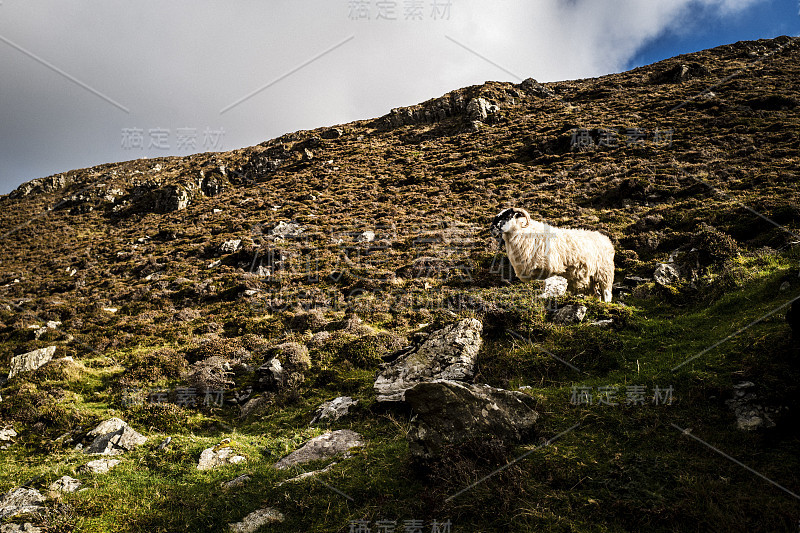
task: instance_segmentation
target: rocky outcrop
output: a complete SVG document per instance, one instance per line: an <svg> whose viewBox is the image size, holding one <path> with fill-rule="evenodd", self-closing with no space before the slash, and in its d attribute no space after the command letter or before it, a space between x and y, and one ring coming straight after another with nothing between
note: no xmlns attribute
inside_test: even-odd
<svg viewBox="0 0 800 533"><path fill-rule="evenodd" d="M230 446L230 439L224 439L221 443L213 447L203 450L198 461L197 470L207 470L229 464L238 464L246 461L245 457L235 454L233 450Z"/></svg>
<svg viewBox="0 0 800 533"><path fill-rule="evenodd" d="M462 320L430 334L426 340L416 349L400 357L380 372L374 384L378 401L402 401L406 390L421 382L440 379L457 380L466 380L472 378L476 359L482 343L481 335L482 323L475 318Z"/></svg>
<svg viewBox="0 0 800 533"><path fill-rule="evenodd" d="M445 446L456 445L480 439L499 439L506 443L519 442L530 433L539 417L534 400L524 393L496 388L485 385L467 384L448 380L438 380L433 382L421 383L406 392L405 397L415 416L408 437L412 453L417 456L428 457L439 454Z"/></svg>
<svg viewBox="0 0 800 533"><path fill-rule="evenodd" d="M109 472L113 468L117 466L121 461L117 459L109 459L99 459L91 461L78 468L78 472L83 472L95 474L104 474Z"/></svg>
<svg viewBox="0 0 800 533"><path fill-rule="evenodd" d="M653 277L654 281L658 284L665 287L673 285L679 282L681 278L679 270L671 264L667 263L662 263L657 266L654 272Z"/></svg>
<svg viewBox="0 0 800 533"><path fill-rule="evenodd" d="M363 446L365 442L359 434L353 431L344 429L326 433L310 440L298 449L283 458L275 463L274 467L281 470L290 468L294 466L304 464L311 461L330 458L340 454L346 454L350 448Z"/></svg>

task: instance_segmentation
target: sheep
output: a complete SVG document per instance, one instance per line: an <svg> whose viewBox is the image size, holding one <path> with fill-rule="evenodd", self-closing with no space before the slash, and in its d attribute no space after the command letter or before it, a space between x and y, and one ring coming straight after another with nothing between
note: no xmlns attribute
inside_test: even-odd
<svg viewBox="0 0 800 533"><path fill-rule="evenodd" d="M491 232L497 239L500 246L505 242L507 255L516 275L522 280L541 279L556 275L566 277L570 292L588 292L607 302L611 302L614 273L614 247L608 237L596 231L577 229L557 228L532 219L524 208L508 208L500 212L494 219L491 226Z"/></svg>

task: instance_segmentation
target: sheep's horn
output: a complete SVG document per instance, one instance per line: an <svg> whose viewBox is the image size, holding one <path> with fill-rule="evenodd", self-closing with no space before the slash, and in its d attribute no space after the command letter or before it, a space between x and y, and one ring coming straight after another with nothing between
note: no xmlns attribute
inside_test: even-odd
<svg viewBox="0 0 800 533"><path fill-rule="evenodd" d="M522 227L528 227L532 222L532 220L529 213L524 209L520 208L519 210L524 214L525 218L526 221L524 226Z"/></svg>

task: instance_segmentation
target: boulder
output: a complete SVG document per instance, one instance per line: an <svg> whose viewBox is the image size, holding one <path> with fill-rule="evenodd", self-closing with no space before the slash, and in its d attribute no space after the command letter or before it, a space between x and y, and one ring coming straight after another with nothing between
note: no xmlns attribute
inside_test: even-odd
<svg viewBox="0 0 800 533"><path fill-rule="evenodd" d="M728 407L733 411L736 418L737 428L744 431L754 431L760 429L768 429L776 426L775 420L779 413L777 409L763 406L758 401L758 397L755 391L755 384L751 382L742 382L733 386L733 397L725 402Z"/></svg>
<svg viewBox="0 0 800 533"><path fill-rule="evenodd" d="M36 370L51 360L56 350L56 346L51 346L39 349L16 356L12 358L8 377L10 379L22 372L27 372Z"/></svg>
<svg viewBox="0 0 800 533"><path fill-rule="evenodd" d="M220 253L232 253L236 252L239 248L241 244L241 239L232 239L224 242L220 244L219 249Z"/></svg>
<svg viewBox="0 0 800 533"><path fill-rule="evenodd" d="M364 442L359 434L353 431L344 429L326 433L308 441L298 449L276 462L274 467L282 470L298 465L304 464L311 461L330 458L340 454L346 454L350 448L354 447L363 446Z"/></svg>
<svg viewBox="0 0 800 533"><path fill-rule="evenodd" d="M370 242L374 241L375 237L375 233L372 231L367 230L361 233L356 237L356 241L359 242Z"/></svg>
<svg viewBox="0 0 800 533"><path fill-rule="evenodd" d="M656 283L662 286L670 286L680 281L681 277L680 273L676 267L668 263L662 263L657 266L652 277Z"/></svg>
<svg viewBox="0 0 800 533"><path fill-rule="evenodd" d="M415 415L408 437L412 454L418 457L429 457L439 454L444 447L484 439L499 439L505 443L518 443L530 434L539 416L535 408L535 401L525 393L496 388L486 385L470 384L447 380L438 380L419 384L406 392L405 397Z"/></svg>
<svg viewBox="0 0 800 533"><path fill-rule="evenodd" d="M20 487L9 491L0 497L0 519L27 513L37 512L42 509L45 498L35 489Z"/></svg>
<svg viewBox="0 0 800 533"><path fill-rule="evenodd" d="M556 298L566 294L568 285L566 278L559 276L552 276L545 279L543 291L537 296L541 298L548 299Z"/></svg>
<svg viewBox="0 0 800 533"><path fill-rule="evenodd" d="M269 235L279 238L294 237L298 237L306 230L303 226L294 221L280 221L269 231Z"/></svg>
<svg viewBox="0 0 800 533"><path fill-rule="evenodd" d="M490 103L490 102L483 98L474 98L468 102L466 109L468 119L472 121L485 122L493 122L499 114L499 107Z"/></svg>
<svg viewBox="0 0 800 533"><path fill-rule="evenodd" d="M113 468L117 466L120 462L120 460L114 459L98 459L89 462L86 464L78 468L78 472L86 472L96 474L104 474L109 472Z"/></svg>
<svg viewBox="0 0 800 533"><path fill-rule="evenodd" d="M0 429L0 449L6 449L13 441L13 440L17 435L16 431L11 427Z"/></svg>
<svg viewBox="0 0 800 533"><path fill-rule="evenodd" d="M94 437L93 442L82 451L87 454L115 455L130 451L146 442L147 438L135 431L123 421L118 418L112 418L103 422L87 434L87 437Z"/></svg>
<svg viewBox="0 0 800 533"><path fill-rule="evenodd" d="M244 474L237 477L232 480L226 482L222 482L221 486L224 489L229 490L242 487L251 480L251 477L245 474Z"/></svg>
<svg viewBox="0 0 800 533"><path fill-rule="evenodd" d="M258 381L259 388L262 390L276 390L282 387L286 379L286 375L280 361L276 358L272 358L256 370L256 374Z"/></svg>
<svg viewBox="0 0 800 533"><path fill-rule="evenodd" d="M283 522L285 519L282 513L272 508L263 508L255 511L247 515L241 522L235 523L229 523L229 530L233 533L253 533L266 524Z"/></svg>
<svg viewBox="0 0 800 533"><path fill-rule="evenodd" d="M314 425L323 422L329 423L334 422L347 415L350 408L356 405L358 401L346 396L338 397L333 400L324 402L315 412L310 425Z"/></svg>
<svg viewBox="0 0 800 533"><path fill-rule="evenodd" d="M586 315L587 311L587 307L582 305L566 305L556 311L553 317L553 322L562 325L573 325L582 322Z"/></svg>
<svg viewBox="0 0 800 533"><path fill-rule="evenodd" d="M378 401L402 401L406 390L421 382L440 379L457 380L466 380L472 378L476 359L482 343L481 335L483 323L473 318L467 318L432 333L415 349L401 356L381 371L374 384Z"/></svg>
<svg viewBox="0 0 800 533"><path fill-rule="evenodd" d="M238 464L246 461L245 457L235 454L233 450L229 445L230 439L226 439L216 446L202 450L197 467L198 470L207 470L228 464Z"/></svg>
<svg viewBox="0 0 800 533"><path fill-rule="evenodd" d="M71 493L76 491L81 485L80 481L69 476L64 475L60 478L54 482L49 486L49 491L52 493Z"/></svg>

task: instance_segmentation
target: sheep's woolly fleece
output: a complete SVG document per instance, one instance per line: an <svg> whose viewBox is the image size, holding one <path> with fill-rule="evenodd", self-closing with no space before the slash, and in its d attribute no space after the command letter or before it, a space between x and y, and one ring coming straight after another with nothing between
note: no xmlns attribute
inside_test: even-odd
<svg viewBox="0 0 800 533"><path fill-rule="evenodd" d="M596 231L577 229L558 228L532 219L525 209L509 208L500 212L492 222L492 231L500 243L505 242L507 254L517 276L522 280L541 279L556 275L566 277L570 292L586 292L599 297L607 302L611 301L614 275L614 247L608 237Z"/></svg>

